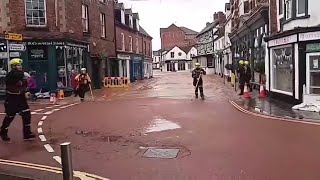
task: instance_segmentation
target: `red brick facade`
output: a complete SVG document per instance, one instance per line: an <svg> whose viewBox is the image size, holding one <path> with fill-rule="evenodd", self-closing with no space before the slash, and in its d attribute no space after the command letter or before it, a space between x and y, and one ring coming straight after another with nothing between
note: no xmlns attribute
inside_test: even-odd
<svg viewBox="0 0 320 180"><path fill-rule="evenodd" d="M183 47L195 45L196 43L196 38L197 32L185 32L188 31L193 31L183 27L179 27L173 24L166 28L162 28L160 29L161 43L161 49L166 50L170 49L175 46Z"/></svg>
<svg viewBox="0 0 320 180"><path fill-rule="evenodd" d="M269 0L269 15L270 31L270 35L272 35L278 32L278 28L277 21L278 18L277 13L278 15L277 8L278 8L277 5L277 0Z"/></svg>
<svg viewBox="0 0 320 180"><path fill-rule="evenodd" d="M23 34L25 38L44 39L67 38L89 43L90 47L91 55L95 56L99 53L105 53L112 58L115 55L114 19L114 4L112 0L107 4L100 3L98 0L93 1L89 0L83 0L84 4L88 5L89 23L89 33L84 34L82 28L82 1L71 1L57 0L56 2L51 0L46 0L46 15L47 25L44 27L31 28L26 26L25 13L25 1L5 0L0 7L0 12L5 11L9 11L8 17L1 17L1 19L9 18L8 26L1 24L5 21L0 21L0 35L3 35L4 31ZM106 18L106 38L100 38L100 12L104 13ZM7 1L8 2L4 7L3 5ZM5 9L9 6L9 10Z"/></svg>

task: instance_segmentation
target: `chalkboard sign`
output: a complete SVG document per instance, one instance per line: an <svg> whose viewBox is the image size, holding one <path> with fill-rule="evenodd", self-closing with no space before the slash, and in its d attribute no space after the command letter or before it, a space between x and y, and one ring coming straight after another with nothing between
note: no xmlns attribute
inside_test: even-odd
<svg viewBox="0 0 320 180"><path fill-rule="evenodd" d="M28 49L28 55L30 60L46 60L48 59L47 46L29 46Z"/></svg>
<svg viewBox="0 0 320 180"><path fill-rule="evenodd" d="M316 56L311 56L309 57L310 61L309 63L310 65L310 70L320 70L320 56L318 55L314 55Z"/></svg>

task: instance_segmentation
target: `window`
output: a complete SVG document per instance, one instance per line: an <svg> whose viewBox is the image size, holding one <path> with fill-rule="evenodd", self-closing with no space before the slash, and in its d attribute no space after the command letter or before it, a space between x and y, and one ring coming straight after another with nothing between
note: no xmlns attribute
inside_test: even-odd
<svg viewBox="0 0 320 180"><path fill-rule="evenodd" d="M136 40L136 53L139 53L139 41L137 37Z"/></svg>
<svg viewBox="0 0 320 180"><path fill-rule="evenodd" d="M279 91L285 94L291 95L293 91L293 50L292 46L286 46L288 47L284 47L272 49L272 54L271 81L271 85L273 90L275 91Z"/></svg>
<svg viewBox="0 0 320 180"><path fill-rule="evenodd" d="M286 18L285 19L287 20L292 18L292 0L285 0L285 11L286 15L285 16Z"/></svg>
<svg viewBox="0 0 320 180"><path fill-rule="evenodd" d="M88 6L83 4L82 5L82 20L83 32L87 32L89 31L89 27L88 14Z"/></svg>
<svg viewBox="0 0 320 180"><path fill-rule="evenodd" d="M180 52L179 51L178 56L182 56L182 53Z"/></svg>
<svg viewBox="0 0 320 180"><path fill-rule="evenodd" d="M170 54L172 59L173 57L174 59L174 52L172 52Z"/></svg>
<svg viewBox="0 0 320 180"><path fill-rule="evenodd" d="M46 5L45 0L26 0L25 12L26 14L26 25L29 26L46 26Z"/></svg>
<svg viewBox="0 0 320 180"><path fill-rule="evenodd" d="M149 56L151 56L152 52L151 48L151 44L149 42L148 44L149 49L148 53L149 51Z"/></svg>
<svg viewBox="0 0 320 180"><path fill-rule="evenodd" d="M250 12L250 6L249 1L244 1L244 12L245 14Z"/></svg>
<svg viewBox="0 0 320 180"><path fill-rule="evenodd" d="M146 42L145 40L144 43L144 55L147 55Z"/></svg>
<svg viewBox="0 0 320 180"><path fill-rule="evenodd" d="M125 38L123 33L121 33L121 41L122 51L125 51Z"/></svg>
<svg viewBox="0 0 320 180"><path fill-rule="evenodd" d="M282 15L283 13L283 8L284 0L279 0L279 15Z"/></svg>
<svg viewBox="0 0 320 180"><path fill-rule="evenodd" d="M178 70L185 70L185 62L181 61L183 62L179 61L181 62L178 62Z"/></svg>
<svg viewBox="0 0 320 180"><path fill-rule="evenodd" d="M306 0L296 0L297 4L297 14L298 18L300 16L305 16L306 12Z"/></svg>
<svg viewBox="0 0 320 180"><path fill-rule="evenodd" d="M101 37L106 37L106 29L105 18L105 14L104 13L100 13L100 19L101 33Z"/></svg>
<svg viewBox="0 0 320 180"><path fill-rule="evenodd" d="M129 36L129 49L131 53L133 51L132 42L132 38L133 37Z"/></svg>

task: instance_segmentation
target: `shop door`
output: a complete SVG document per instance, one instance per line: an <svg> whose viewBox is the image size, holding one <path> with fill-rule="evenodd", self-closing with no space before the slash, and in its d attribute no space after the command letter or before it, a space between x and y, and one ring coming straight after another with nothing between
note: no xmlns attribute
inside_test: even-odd
<svg viewBox="0 0 320 180"><path fill-rule="evenodd" d="M309 53L307 54L306 73L306 93L309 94L318 95L320 96L320 57L320 53Z"/></svg>
<svg viewBox="0 0 320 180"><path fill-rule="evenodd" d="M37 84L37 89L42 89L43 92L45 92L49 90L47 79L48 79L48 73L47 75L48 69L48 61L29 61L30 73L35 73L35 76Z"/></svg>
<svg viewBox="0 0 320 180"><path fill-rule="evenodd" d="M96 59L94 61L93 59L92 68L92 79L94 88L99 89L101 88L100 83L100 71L101 61Z"/></svg>
<svg viewBox="0 0 320 180"><path fill-rule="evenodd" d="M141 78L142 67L141 62L134 62L133 65L134 74L133 74L135 79L138 80L142 79Z"/></svg>

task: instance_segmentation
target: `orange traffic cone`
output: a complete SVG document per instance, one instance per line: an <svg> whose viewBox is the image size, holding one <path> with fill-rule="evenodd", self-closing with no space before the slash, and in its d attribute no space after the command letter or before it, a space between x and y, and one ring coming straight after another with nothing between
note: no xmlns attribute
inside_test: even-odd
<svg viewBox="0 0 320 180"><path fill-rule="evenodd" d="M63 100L64 98L64 94L63 90L59 90L58 95L58 100Z"/></svg>
<svg viewBox="0 0 320 180"><path fill-rule="evenodd" d="M259 98L265 98L266 96L266 92L264 87L262 83L260 85L260 89Z"/></svg>
<svg viewBox="0 0 320 180"><path fill-rule="evenodd" d="M248 91L248 87L247 83L245 83L244 88L243 98L248 98L246 99L250 98L249 92Z"/></svg>

